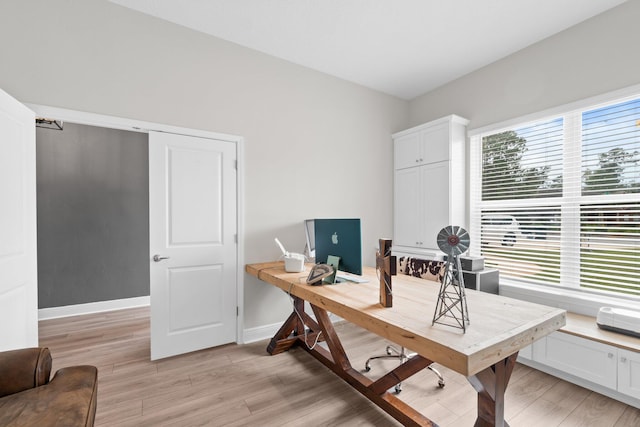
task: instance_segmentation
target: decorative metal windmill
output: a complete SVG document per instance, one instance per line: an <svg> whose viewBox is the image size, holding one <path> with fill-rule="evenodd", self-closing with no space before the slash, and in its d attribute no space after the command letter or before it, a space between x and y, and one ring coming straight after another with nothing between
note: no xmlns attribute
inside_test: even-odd
<svg viewBox="0 0 640 427"><path fill-rule="evenodd" d="M440 249L447 254L447 260L445 266L445 272L441 285L432 324L437 323L460 328L466 333L466 328L469 323L469 318L466 300L464 281L459 256L468 249L470 241L469 235L466 230L461 227L449 225L441 230L438 234L437 239L437 243Z"/></svg>

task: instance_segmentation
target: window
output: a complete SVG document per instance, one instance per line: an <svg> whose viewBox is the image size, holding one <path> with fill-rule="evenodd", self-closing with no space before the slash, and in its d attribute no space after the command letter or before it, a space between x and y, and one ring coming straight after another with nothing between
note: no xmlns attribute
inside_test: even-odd
<svg viewBox="0 0 640 427"><path fill-rule="evenodd" d="M640 97L567 113L530 123L477 133L471 137L471 253L484 255L485 265L500 268L501 278L537 285L553 285L594 292L612 292L619 295L640 296Z"/></svg>

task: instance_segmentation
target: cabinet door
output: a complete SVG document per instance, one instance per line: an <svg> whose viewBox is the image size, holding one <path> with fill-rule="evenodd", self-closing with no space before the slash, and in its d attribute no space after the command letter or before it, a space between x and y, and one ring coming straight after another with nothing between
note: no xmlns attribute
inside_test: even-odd
<svg viewBox="0 0 640 427"><path fill-rule="evenodd" d="M394 139L394 168L399 169L444 161L449 160L450 145L449 130L449 123L442 123L401 136Z"/></svg>
<svg viewBox="0 0 640 427"><path fill-rule="evenodd" d="M583 379L615 390L617 386L617 348L564 333L555 332L540 341L540 345L534 346L534 360Z"/></svg>
<svg viewBox="0 0 640 427"><path fill-rule="evenodd" d="M618 368L618 391L640 400L640 353L628 351L629 350L619 349L618 354L619 361Z"/></svg>
<svg viewBox="0 0 640 427"><path fill-rule="evenodd" d="M423 220L422 222L422 193L420 176L422 168L416 167L404 169L395 171L394 192L394 233L393 242L394 246L420 247L424 242L421 241Z"/></svg>
<svg viewBox="0 0 640 427"><path fill-rule="evenodd" d="M420 164L422 154L421 149L422 133L418 131L399 137L394 140L394 170L417 166Z"/></svg>
<svg viewBox="0 0 640 427"><path fill-rule="evenodd" d="M449 132L449 123L443 123L424 130L423 132L422 145L422 153L423 163L434 163L449 160L450 143Z"/></svg>
<svg viewBox="0 0 640 427"><path fill-rule="evenodd" d="M423 233L420 240L424 243L424 247L429 248L438 249L437 240L437 236L441 229L450 224L449 200L450 196L449 189L449 162L439 162L441 163L430 164L420 167L421 171L421 182L424 210L422 214L421 221L423 225Z"/></svg>

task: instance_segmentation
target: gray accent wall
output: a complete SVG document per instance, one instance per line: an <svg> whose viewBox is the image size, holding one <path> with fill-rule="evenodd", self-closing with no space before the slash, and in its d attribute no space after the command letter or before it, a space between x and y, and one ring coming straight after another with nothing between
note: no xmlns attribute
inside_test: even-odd
<svg viewBox="0 0 640 427"><path fill-rule="evenodd" d="M148 138L147 134L65 123L63 131L36 128L38 236L38 285L39 308L55 307L149 295L149 253Z"/></svg>

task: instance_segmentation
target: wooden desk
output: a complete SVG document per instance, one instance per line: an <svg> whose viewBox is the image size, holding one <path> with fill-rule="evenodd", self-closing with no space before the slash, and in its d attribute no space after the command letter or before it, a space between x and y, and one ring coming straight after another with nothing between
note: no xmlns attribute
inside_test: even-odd
<svg viewBox="0 0 640 427"><path fill-rule="evenodd" d="M358 391L406 426L436 426L433 422L386 390L435 362L466 376L478 394L478 417L474 426L509 426L504 420L504 394L519 350L565 325L565 311L559 309L470 290L466 291L471 325L464 334L461 329L432 323L439 286L420 279L402 275L393 277L393 308L384 308L379 303L379 287L375 269L365 267L363 274L371 280L367 283L343 283L335 285L313 286L305 284L306 273L285 273L283 262L246 265L246 272L291 294L296 308L270 342L267 351L273 355L286 351L294 345L300 345ZM374 382L352 367L330 320L327 312L331 312L386 339L419 354ZM301 317L308 328L307 341L313 343L320 332L330 351L319 346L309 349L304 343L304 328ZM317 322L305 312L305 300L309 303ZM307 275L311 266L307 264Z"/></svg>

